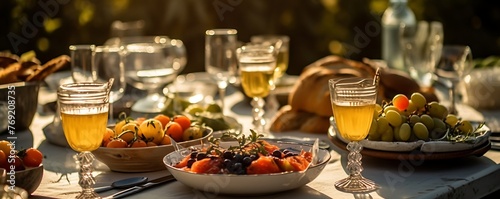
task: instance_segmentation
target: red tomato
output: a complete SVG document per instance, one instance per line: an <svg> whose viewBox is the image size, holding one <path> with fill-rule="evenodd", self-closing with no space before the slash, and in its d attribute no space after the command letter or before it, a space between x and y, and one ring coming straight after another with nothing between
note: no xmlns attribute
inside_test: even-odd
<svg viewBox="0 0 500 199"><path fill-rule="evenodd" d="M28 149L20 151L18 154L19 156L22 160L24 164L24 166L29 167L37 167L42 163L43 159L43 154L38 150L34 148L28 148Z"/></svg>
<svg viewBox="0 0 500 199"><path fill-rule="evenodd" d="M167 116L163 114L159 114L153 118L161 122L164 129L170 121L170 118Z"/></svg>
<svg viewBox="0 0 500 199"><path fill-rule="evenodd" d="M122 139L120 138L116 138L118 139L114 139L109 142L107 146L109 148L126 148L128 146L126 142Z"/></svg>
<svg viewBox="0 0 500 199"><path fill-rule="evenodd" d="M190 127L191 126L191 122L189 118L187 116L181 115L177 115L172 118L172 121L177 122L182 127L182 131L183 131Z"/></svg>
<svg viewBox="0 0 500 199"><path fill-rule="evenodd" d="M172 122L168 123L166 128L165 129L165 135L167 135L169 136L176 141L179 142L183 141L183 129L181 125L179 123L175 122Z"/></svg>

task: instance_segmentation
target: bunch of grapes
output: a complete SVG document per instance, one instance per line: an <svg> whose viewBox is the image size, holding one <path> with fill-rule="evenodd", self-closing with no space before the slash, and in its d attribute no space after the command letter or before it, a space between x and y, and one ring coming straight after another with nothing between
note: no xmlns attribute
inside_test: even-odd
<svg viewBox="0 0 500 199"><path fill-rule="evenodd" d="M420 93L415 92L409 98L402 94L395 95L391 102L386 102L381 105L377 104L374 113L374 118L369 131L368 139L375 141L412 141L421 140L428 141L432 139L439 139L449 135L466 137L470 135L475 131L469 121L460 119L455 114L450 114L447 108L438 102L434 101L430 102Z"/></svg>

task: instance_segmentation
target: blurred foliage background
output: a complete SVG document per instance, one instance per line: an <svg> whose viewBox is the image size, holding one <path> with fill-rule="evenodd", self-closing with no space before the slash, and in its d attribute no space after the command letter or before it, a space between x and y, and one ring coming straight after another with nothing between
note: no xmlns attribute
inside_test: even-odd
<svg viewBox="0 0 500 199"><path fill-rule="evenodd" d="M68 54L68 46L74 44L102 44L112 36L110 25L117 20L126 21L144 20L144 35L166 35L172 38L180 39L185 43L188 53L188 64L182 73L204 71L204 31L213 28L237 28L239 40L247 42L252 35L261 34L284 34L290 36L290 59L289 74L299 74L302 68L316 60L330 54L335 54L360 61L364 57L376 59L380 58L380 18L389 4L388 0L144 0L138 1L124 0L3 0L0 3L0 30L2 37L0 41L0 51L9 50L19 55L33 49L42 63L62 54ZM494 55L500 55L500 1L490 0L409 0L409 5L416 15L417 20L440 21L444 24L445 44L466 44L471 46L474 57L479 58ZM355 46L355 40L360 38L360 34L366 35L363 45Z"/></svg>

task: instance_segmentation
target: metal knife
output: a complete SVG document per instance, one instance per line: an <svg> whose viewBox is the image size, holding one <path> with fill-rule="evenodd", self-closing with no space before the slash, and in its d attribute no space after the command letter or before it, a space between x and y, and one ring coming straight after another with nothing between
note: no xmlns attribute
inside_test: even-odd
<svg viewBox="0 0 500 199"><path fill-rule="evenodd" d="M116 199L131 195L137 193L154 186L164 183L172 181L176 180L175 179L172 175L170 175L156 179L150 181L145 184L132 187L116 193L110 196L103 198L106 199Z"/></svg>

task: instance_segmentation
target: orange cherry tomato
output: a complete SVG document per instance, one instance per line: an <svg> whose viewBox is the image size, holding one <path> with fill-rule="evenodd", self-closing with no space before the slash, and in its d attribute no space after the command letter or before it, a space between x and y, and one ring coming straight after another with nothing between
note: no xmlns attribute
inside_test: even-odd
<svg viewBox="0 0 500 199"><path fill-rule="evenodd" d="M109 128L106 128L106 130L103 136L102 145L100 146L106 147L109 142L115 137L115 134L113 130Z"/></svg>
<svg viewBox="0 0 500 199"><path fill-rule="evenodd" d="M37 167L41 164L43 159L43 155L42 152L34 148L28 148L28 149L20 151L18 154L19 156L22 160L24 164L24 166L29 167Z"/></svg>
<svg viewBox="0 0 500 199"><path fill-rule="evenodd" d="M173 121L181 125L183 131L185 130L191 126L191 122L189 118L187 116L181 115L177 115L173 117L172 120Z"/></svg>
<svg viewBox="0 0 500 199"><path fill-rule="evenodd" d="M138 139L133 142L132 143L130 147L132 148L141 147L147 147L147 143L144 141L140 139Z"/></svg>
<svg viewBox="0 0 500 199"><path fill-rule="evenodd" d="M159 114L153 118L161 122L163 127L165 128L166 126L170 121L170 117L167 116L163 114Z"/></svg>
<svg viewBox="0 0 500 199"><path fill-rule="evenodd" d="M152 142L148 142L146 143L148 147L153 146L158 146L156 143Z"/></svg>
<svg viewBox="0 0 500 199"><path fill-rule="evenodd" d="M183 131L182 126L178 123L174 121L175 122L172 122L168 123L166 128L165 129L165 135L167 135L171 137L173 139L178 142L181 142L183 138Z"/></svg>
<svg viewBox="0 0 500 199"><path fill-rule="evenodd" d="M167 145L171 144L171 141L169 136L164 136L161 142L160 141L160 145Z"/></svg>
<svg viewBox="0 0 500 199"><path fill-rule="evenodd" d="M117 138L112 140L108 143L107 147L110 148L125 148L129 145L126 144L128 143L124 141L124 140L120 138Z"/></svg>
<svg viewBox="0 0 500 199"><path fill-rule="evenodd" d="M7 164L7 157L3 151L1 149L0 151L0 168L5 168L5 167Z"/></svg>

